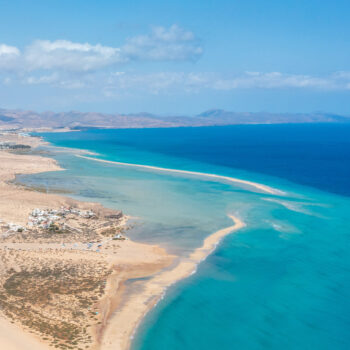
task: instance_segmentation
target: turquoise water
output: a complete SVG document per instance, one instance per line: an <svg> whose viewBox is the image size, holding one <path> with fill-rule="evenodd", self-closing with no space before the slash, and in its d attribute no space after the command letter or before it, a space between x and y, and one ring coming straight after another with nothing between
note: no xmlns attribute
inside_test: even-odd
<svg viewBox="0 0 350 350"><path fill-rule="evenodd" d="M45 138L56 145L91 150L99 153L98 158L219 174L260 182L285 191L286 195L276 196L260 193L251 188L211 181L207 178L157 172L97 162L76 157L70 153L58 153L54 155L67 171L18 177L24 183L45 185L49 191L55 188L68 189L75 198L101 202L110 207L123 209L127 213L138 218L130 234L133 239L161 244L170 250L185 255L201 244L203 238L217 230L231 224L226 214L232 213L240 217L247 223L247 227L236 234L227 236L210 257L199 265L197 273L169 289L165 297L147 316L138 331L132 345L132 350L221 349L330 349L350 349L350 301L349 215L350 201L348 196L350 185L346 179L349 163L350 146L344 134L318 126L312 134L312 142L302 142L311 129L299 127L297 135L304 148L295 147L295 129L254 128L207 128L158 130L109 130L62 134L44 134ZM278 144L281 152L270 151ZM325 151L317 157L317 150ZM318 176L315 168L323 171ZM235 164L243 164L241 170Z"/></svg>

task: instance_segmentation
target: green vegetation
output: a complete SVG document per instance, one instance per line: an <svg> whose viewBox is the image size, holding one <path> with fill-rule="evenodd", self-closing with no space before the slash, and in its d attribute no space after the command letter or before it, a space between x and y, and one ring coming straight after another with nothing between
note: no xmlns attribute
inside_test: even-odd
<svg viewBox="0 0 350 350"><path fill-rule="evenodd" d="M7 271L7 276L0 290L0 307L3 313L11 319L19 322L30 330L38 333L44 338L50 341L51 345L59 349L77 349L80 344L89 345L92 337L86 332L90 322L96 320L96 312L94 306L104 291L105 283L109 273L98 270L89 262L83 264L69 265L62 263L58 263L53 267L34 268L17 272L12 269Z"/></svg>

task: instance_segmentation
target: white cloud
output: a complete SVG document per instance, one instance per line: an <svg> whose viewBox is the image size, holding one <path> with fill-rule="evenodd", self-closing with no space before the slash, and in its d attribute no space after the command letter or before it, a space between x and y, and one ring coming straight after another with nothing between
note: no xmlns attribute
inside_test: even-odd
<svg viewBox="0 0 350 350"><path fill-rule="evenodd" d="M174 25L167 29L163 27L154 27L150 35L142 35L134 37L128 39L126 43L122 48L122 54L130 60L154 60L158 61L165 60L173 61L178 60L195 60L199 58L203 52L203 48L192 32L183 29L176 25Z"/></svg>
<svg viewBox="0 0 350 350"><path fill-rule="evenodd" d="M30 85L45 84L51 84L56 83L59 79L59 75L56 73L54 73L49 75L35 76L29 76L24 79L23 78L23 83Z"/></svg>
<svg viewBox="0 0 350 350"><path fill-rule="evenodd" d="M92 85L94 84L89 84L88 76L76 77L67 76L66 74L60 74L56 72L48 75L30 75L25 77L21 82L25 85L49 85L55 87L67 89L81 89Z"/></svg>
<svg viewBox="0 0 350 350"><path fill-rule="evenodd" d="M285 74L278 72L260 73L262 72L246 72L246 73L237 77L227 78L220 78L215 81L213 88L219 90L245 89L254 88L263 89L286 88L308 88L327 89L342 88L342 83L335 76L319 77L315 77L307 75L289 74Z"/></svg>
<svg viewBox="0 0 350 350"><path fill-rule="evenodd" d="M116 96L138 94L154 94L158 95L183 93L184 92L189 94L198 93L205 90L210 91L228 91L248 89L308 89L328 91L337 90L350 90L350 72L337 72L328 76L320 77L316 77L308 75L288 74L277 72L264 73L258 72L247 72L238 76L232 76L215 73L204 72L200 73L170 72L142 73L119 71L110 73L108 72L92 72L84 74L75 74L61 71L50 74L32 74L21 78L21 83L31 85L49 85L57 88L74 89L86 89L102 91L104 95L109 97Z"/></svg>
<svg viewBox="0 0 350 350"><path fill-rule="evenodd" d="M174 25L168 28L162 27L157 27L153 28L150 34L128 38L123 46L119 47L104 46L100 44L78 43L67 40L57 40L53 41L45 40L37 40L24 48L23 53L16 47L0 44L0 69L6 69L11 68L21 72L48 70L58 70L76 72L86 72L100 70L114 65L126 63L136 60L167 61L182 61L195 60L202 54L203 50L195 36L192 32L187 31L176 25Z"/></svg>
<svg viewBox="0 0 350 350"><path fill-rule="evenodd" d="M15 68L17 64L17 60L20 56L20 52L18 48L4 44L0 44L0 69L6 69L4 70Z"/></svg>
<svg viewBox="0 0 350 350"><path fill-rule="evenodd" d="M289 74L285 74L278 72L263 73L259 72L249 72L236 76L232 76L215 73L194 73L172 72L160 72L148 74L124 73L111 74L107 82L106 89L109 93L113 90L134 89L156 94L176 91L197 92L201 90L208 90L227 91L239 89L304 89L333 90L346 90L350 89L350 72L339 72L323 77L318 77L307 75Z"/></svg>
<svg viewBox="0 0 350 350"><path fill-rule="evenodd" d="M130 74L122 72L115 72L117 73L112 73L108 81L108 85L106 87L106 91L117 90L129 90L131 89L144 90L144 89L152 93L157 94L162 91L163 91L178 87L184 84L186 80L186 77L184 73L170 72L163 72L148 74Z"/></svg>
<svg viewBox="0 0 350 350"><path fill-rule="evenodd" d="M2 58L10 55L11 56L17 56L21 53L20 52L17 48L13 46L9 46L4 44L1 44L0 47L0 57Z"/></svg>
<svg viewBox="0 0 350 350"><path fill-rule="evenodd" d="M120 49L101 45L100 44L94 45L86 43L75 43L65 40L49 41L45 40L37 40L26 48L23 59L25 65L28 70L40 70L38 69L50 70L59 69L75 71L86 71L98 69L115 63L122 62L120 54Z"/></svg>
<svg viewBox="0 0 350 350"><path fill-rule="evenodd" d="M4 44L0 44L0 78L3 84L12 84L19 83L29 85L46 85L58 88L73 89L87 89L103 91L106 95L110 96L137 92L157 94L176 93L180 92L195 93L204 90L229 91L240 89L315 89L328 91L333 90L350 90L350 72L342 71L327 75L317 76L302 74L289 74L278 72L246 72L237 75L211 72L163 72L149 73L123 72L111 73L111 70L120 68L133 61L192 61L197 59L203 54L203 48L193 32L184 29L176 25L168 27L153 27L150 33L127 38L124 45L115 47L98 44L72 42L68 40L36 40L21 50L17 47Z"/></svg>

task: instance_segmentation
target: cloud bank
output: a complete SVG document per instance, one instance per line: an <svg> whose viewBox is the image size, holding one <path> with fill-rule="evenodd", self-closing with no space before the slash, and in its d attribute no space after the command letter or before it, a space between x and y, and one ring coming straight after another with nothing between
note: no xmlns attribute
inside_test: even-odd
<svg viewBox="0 0 350 350"><path fill-rule="evenodd" d="M65 40L50 41L44 40L37 40L27 47L23 54L22 59L25 69L30 71L37 70L57 70L80 71L87 71L99 69L114 64L123 62L119 48L103 46L99 44L93 45L86 43L75 43Z"/></svg>
<svg viewBox="0 0 350 350"><path fill-rule="evenodd" d="M0 69L15 69L19 71L62 70L77 72L86 72L100 69L115 65L122 64L137 60L150 61L193 61L199 58L204 51L199 41L192 32L187 31L176 25L173 25L168 28L162 27L154 27L150 34L128 38L123 46L117 47L104 46L100 44L95 45L88 43L77 43L66 40L58 40L54 41L44 40L37 40L26 47L22 51L17 47L0 44Z"/></svg>
<svg viewBox="0 0 350 350"><path fill-rule="evenodd" d="M150 35L143 35L127 39L126 44L120 49L125 57L130 60L172 61L195 60L201 56L203 52L203 49L193 33L185 30L173 24L169 29L162 27L154 27Z"/></svg>
<svg viewBox="0 0 350 350"><path fill-rule="evenodd" d="M0 84L42 85L57 88L82 90L87 89L94 90L107 97L119 96L123 94L137 93L148 94L197 93L204 90L221 91L231 91L240 89L315 89L328 91L333 90L350 90L350 72L344 71L321 76L317 76L302 74L290 74L279 72L244 72L240 74L235 74L211 72L174 72L164 71L148 73L127 70L127 64L134 62L194 62L200 58L204 50L199 39L193 33L177 25L173 25L169 27L153 27L149 33L126 38L122 45L115 47L100 44L80 43L67 40L36 40L22 49L6 44L0 44Z"/></svg>
<svg viewBox="0 0 350 350"><path fill-rule="evenodd" d="M238 75L234 75L206 72L166 72L146 73L122 71L104 72L90 72L82 75L78 74L79 75L57 71L49 74L27 75L21 78L21 83L25 85L49 85L55 87L69 89L97 89L108 97L119 96L132 93L138 93L155 95L179 93L194 94L199 93L205 90L210 91L228 91L250 89L263 89L267 90L280 89L310 89L322 91L343 91L350 90L350 72L338 72L322 77L308 75L292 74L286 74L279 72L248 72Z"/></svg>
<svg viewBox="0 0 350 350"><path fill-rule="evenodd" d="M280 72L248 72L238 75L234 75L203 72L205 73L163 72L148 74L140 74L124 72L116 72L110 74L106 84L105 89L110 95L114 91L119 92L126 89L141 89L150 93L157 94L168 92L183 90L186 92L195 93L204 90L229 91L239 89L301 89L336 90L350 90L350 72L337 72L327 76L319 77L307 75L291 74L284 74Z"/></svg>

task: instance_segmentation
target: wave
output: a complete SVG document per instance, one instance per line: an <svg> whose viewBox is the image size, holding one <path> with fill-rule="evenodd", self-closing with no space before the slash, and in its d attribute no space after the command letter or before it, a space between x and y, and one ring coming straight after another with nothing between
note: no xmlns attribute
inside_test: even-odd
<svg viewBox="0 0 350 350"><path fill-rule="evenodd" d="M279 204L289 210L307 215L314 216L320 216L319 214L311 212L311 211L305 208L305 206L310 205L318 206L318 204L310 203L298 202L294 202L272 198L262 198L263 200Z"/></svg>

